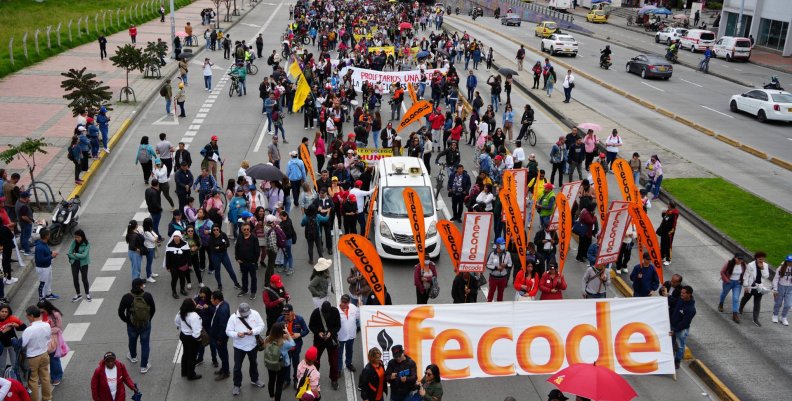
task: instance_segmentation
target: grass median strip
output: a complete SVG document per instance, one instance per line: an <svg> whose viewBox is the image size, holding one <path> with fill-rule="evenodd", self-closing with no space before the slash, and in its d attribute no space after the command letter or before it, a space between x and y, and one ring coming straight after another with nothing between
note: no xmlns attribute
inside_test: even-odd
<svg viewBox="0 0 792 401"><path fill-rule="evenodd" d="M720 178L680 178L664 180L662 185L668 192L718 229L751 251L763 250L768 253L768 262L776 267L784 256L790 252L787 234L789 227L792 227L792 214Z"/></svg>

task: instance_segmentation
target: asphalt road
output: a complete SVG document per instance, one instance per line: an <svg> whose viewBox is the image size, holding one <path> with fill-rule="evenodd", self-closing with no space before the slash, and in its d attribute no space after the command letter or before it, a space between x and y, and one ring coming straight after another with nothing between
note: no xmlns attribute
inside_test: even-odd
<svg viewBox="0 0 792 401"><path fill-rule="evenodd" d="M219 135L221 152L227 161L227 176L232 176L243 158L253 163L266 161L265 148L271 137L261 133L266 121L260 113L261 103L254 88L263 73L249 79L251 89L246 97L227 97L228 82L221 84L219 93L208 94L202 89L201 70L193 64L190 74L186 117L176 126L164 113L162 99L156 99L144 111L111 156L84 196L80 224L92 245L90 277L94 302L69 303L72 292L70 273L61 255L54 264L54 291L63 297L55 303L64 312L65 336L73 351L64 361L65 379L55 392L56 399L86 400L90 375L105 351L112 350L126 363L134 380L139 383L146 400L193 400L230 399L231 380L217 384L212 380L210 360L197 370L205 376L201 381L189 382L179 377L177 332L172 322L180 301L171 298L168 273L161 267L162 253L155 262L154 271L162 275L146 287L158 303L152 333L151 369L147 375L138 374L138 368L124 359L127 341L124 324L117 317L117 303L130 287L129 265L122 234L129 219L141 220L148 216L142 203L144 188L140 170L133 162L140 137L165 132L173 142L184 141L192 144L193 154L214 135ZM708 344L717 353L716 341L751 351L748 355L731 353L727 369L739 369L735 377L748 371L763 375L764 379L749 375L752 384L783 386L784 381L765 363L775 356L783 360L790 356L782 349L773 350L773 355L750 348L753 328L741 326L747 333L734 336L732 323L724 321L713 331L694 331L688 342ZM724 253L683 222L678 231L678 247L673 268L691 275L691 283L701 282L700 298L711 304L716 285L711 278ZM497 400L511 394L521 400L543 400L551 387L542 376L445 382L446 399L480 399ZM674 383L669 377L633 376L627 378L643 400L711 399L706 390L685 366ZM257 8L231 32L232 37L250 39L260 31L265 33L265 51L275 48L287 10L285 3ZM295 275L283 279L298 313L307 318L311 311L311 299L306 289L311 269L299 242L295 249ZM383 261L389 289L396 303L413 303L412 264ZM529 151L537 154L540 164L546 165L549 145L564 129L538 109L535 127L539 135L537 147ZM321 370L325 400L358 400L352 375L344 373L345 381L338 392L331 390L326 362ZM290 144L281 146L282 155L295 148L301 137L309 132L302 130L302 115L286 117L285 127ZM443 250L438 266L442 291L435 303L450 302L451 267L448 256ZM566 297L578 298L584 265L571 261L566 270L569 287ZM35 277L29 275L17 285L26 287L13 302L16 311L35 301ZM252 387L245 367L242 395L234 399L247 400L266 398L265 390ZM779 325L760 332L759 343L776 341L783 332ZM217 81L230 63L215 53L210 55L220 69L214 74ZM719 317L702 301L699 312L717 323ZM527 100L515 90L512 101L518 111ZM354 364L359 369L363 367L362 350L356 345ZM472 148L463 147L463 163L471 165ZM334 277L347 274L350 264L334 267ZM234 308L240 301L232 290L227 290L228 299ZM264 314L260 298L252 302L253 308ZM216 286L214 279L204 279L211 288ZM301 212L294 210L291 217L299 220ZM505 298L510 299L514 290L508 289ZM284 400L292 396L291 391L285 391ZM301 229L297 226L298 238L303 238ZM657 218L659 205L651 215ZM259 68L265 69L265 63L259 62ZM60 252L68 246L68 237Z"/></svg>

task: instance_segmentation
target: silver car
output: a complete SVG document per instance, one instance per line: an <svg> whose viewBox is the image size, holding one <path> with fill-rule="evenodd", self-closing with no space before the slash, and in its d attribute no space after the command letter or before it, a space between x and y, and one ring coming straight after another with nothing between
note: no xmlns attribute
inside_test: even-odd
<svg viewBox="0 0 792 401"><path fill-rule="evenodd" d="M508 13L502 17L501 18L501 24L509 26L513 25L520 26L522 20L520 15L515 13Z"/></svg>

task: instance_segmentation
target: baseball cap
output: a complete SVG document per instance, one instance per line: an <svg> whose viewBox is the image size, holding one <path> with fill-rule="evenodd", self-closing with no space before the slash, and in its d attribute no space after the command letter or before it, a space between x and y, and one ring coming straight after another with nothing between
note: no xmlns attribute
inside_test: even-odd
<svg viewBox="0 0 792 401"><path fill-rule="evenodd" d="M282 281L280 275L276 274L273 274L270 278L270 284L271 282L272 286L277 287L279 288L283 286Z"/></svg>
<svg viewBox="0 0 792 401"><path fill-rule="evenodd" d="M266 222L268 223L272 223L276 221L276 220L275 216L270 214L266 216Z"/></svg>
<svg viewBox="0 0 792 401"><path fill-rule="evenodd" d="M353 194L349 194L348 199L353 202L355 202L357 199L355 195Z"/></svg>
<svg viewBox="0 0 792 401"><path fill-rule="evenodd" d="M294 310L293 305L289 304L284 304L282 310L283 313L288 312L293 312Z"/></svg>
<svg viewBox="0 0 792 401"><path fill-rule="evenodd" d="M788 262L792 262L792 254L790 254L786 256L785 261Z"/></svg>
<svg viewBox="0 0 792 401"><path fill-rule="evenodd" d="M82 126L78 126L78 131L83 132L81 131L86 131L86 128L85 127L81 125Z"/></svg>
<svg viewBox="0 0 792 401"><path fill-rule="evenodd" d="M339 181L339 178L335 176L331 178L331 181Z"/></svg>
<svg viewBox="0 0 792 401"><path fill-rule="evenodd" d="M544 189L553 189L554 187L552 183L545 183L544 185Z"/></svg>
<svg viewBox="0 0 792 401"><path fill-rule="evenodd" d="M317 358L318 354L318 350L315 346L311 346L306 352L305 354L305 358L306 360L315 361Z"/></svg>
<svg viewBox="0 0 792 401"><path fill-rule="evenodd" d="M297 157L298 153L296 150L291 150L293 151L289 151L291 152L289 153L291 157Z"/></svg>
<svg viewBox="0 0 792 401"><path fill-rule="evenodd" d="M347 152L349 154L353 154L356 152L352 149L348 149Z"/></svg>
<svg viewBox="0 0 792 401"><path fill-rule="evenodd" d="M217 141L218 139L219 138L215 135L211 137L211 141Z"/></svg>
<svg viewBox="0 0 792 401"><path fill-rule="evenodd" d="M356 180L355 183L355 187L361 187L363 183L362 180Z"/></svg>
<svg viewBox="0 0 792 401"><path fill-rule="evenodd" d="M394 345L391 349L391 354L393 358L398 358L402 356L404 352L403 346L398 344Z"/></svg>
<svg viewBox="0 0 792 401"><path fill-rule="evenodd" d="M568 396L567 398L561 391L557 389L552 389L548 395L548 399L551 400L555 400L564 401L568 400Z"/></svg>
<svg viewBox="0 0 792 401"><path fill-rule="evenodd" d="M529 156L529 160L535 160L536 157L535 154L531 153Z"/></svg>
<svg viewBox="0 0 792 401"><path fill-rule="evenodd" d="M505 244L505 239L503 237L499 237L495 240L495 244L502 245L500 244Z"/></svg>
<svg viewBox="0 0 792 401"><path fill-rule="evenodd" d="M250 311L251 309L248 303L241 303L238 307L237 311L240 317L246 317L250 315Z"/></svg>

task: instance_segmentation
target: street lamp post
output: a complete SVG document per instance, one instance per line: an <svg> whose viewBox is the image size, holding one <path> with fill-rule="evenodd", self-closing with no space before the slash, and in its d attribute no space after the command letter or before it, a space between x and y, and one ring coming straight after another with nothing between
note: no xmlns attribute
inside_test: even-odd
<svg viewBox="0 0 792 401"><path fill-rule="evenodd" d="M175 47L174 45L176 28L175 25L175 9L174 0L169 0L170 14L170 25L171 29L170 36L170 46L171 50L172 58L176 59L175 51Z"/></svg>

